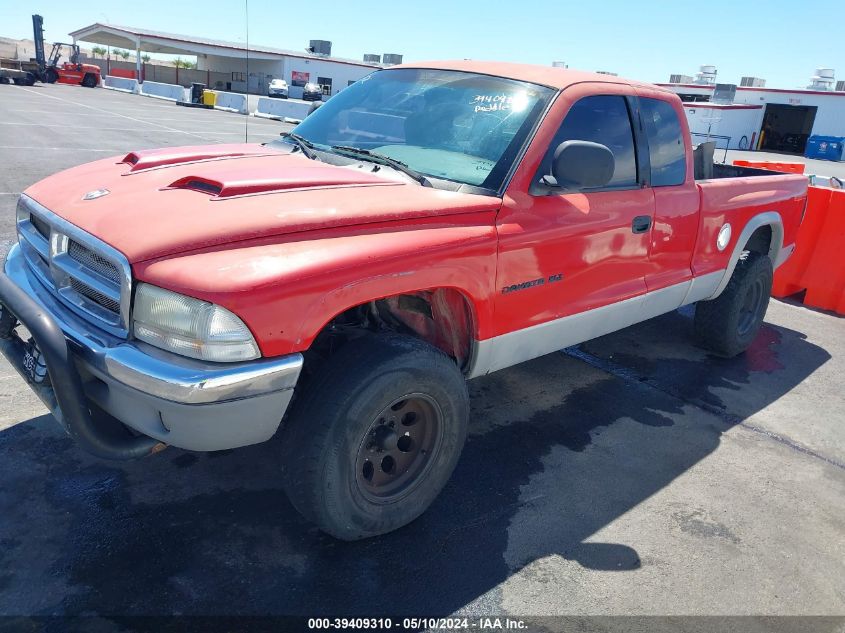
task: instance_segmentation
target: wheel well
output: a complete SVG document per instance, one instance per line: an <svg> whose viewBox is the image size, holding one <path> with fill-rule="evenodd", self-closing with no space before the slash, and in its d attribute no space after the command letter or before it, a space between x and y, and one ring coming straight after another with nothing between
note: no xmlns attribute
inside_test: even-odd
<svg viewBox="0 0 845 633"><path fill-rule="evenodd" d="M768 225L764 225L756 229L749 239L744 248L744 250L767 256L770 256L772 237L772 228Z"/></svg>
<svg viewBox="0 0 845 633"><path fill-rule="evenodd" d="M309 355L325 360L349 341L367 334L382 332L395 332L412 336L428 342L450 356L463 371L468 365L472 351L474 324L473 312L469 301L460 291L450 288L435 288L400 294L371 301L348 309L335 317L318 333L308 351Z"/></svg>

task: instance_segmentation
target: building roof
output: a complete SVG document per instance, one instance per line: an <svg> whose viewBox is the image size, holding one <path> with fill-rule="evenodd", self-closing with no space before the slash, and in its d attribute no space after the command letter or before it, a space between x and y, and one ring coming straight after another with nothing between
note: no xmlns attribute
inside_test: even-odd
<svg viewBox="0 0 845 633"><path fill-rule="evenodd" d="M496 76L542 85L558 89L563 89L576 83L589 82L610 83L655 88L653 84L635 81L607 74L587 72L558 67L502 62L463 60L461 61L431 61L408 63L397 66L393 68L423 68L453 70ZM672 92L664 89L665 93Z"/></svg>
<svg viewBox="0 0 845 633"><path fill-rule="evenodd" d="M831 96L845 96L845 92L832 90L826 91L800 88L788 89L763 87L745 86L737 86L736 91L747 91L777 93L790 94L818 95ZM707 91L711 91L715 90L715 84L685 84L659 83L658 86L669 89L687 88L694 89L703 89Z"/></svg>
<svg viewBox="0 0 845 633"><path fill-rule="evenodd" d="M155 53L185 55L212 54L230 57L245 57L248 49L244 43L210 39L198 36L168 33L146 29L110 24L95 23L68 34L76 40L103 45L134 49L138 46L145 52ZM293 57L306 59L323 60L377 69L383 65L344 58L310 54L304 51L294 51L250 43L248 50L249 56L258 59L280 59L284 57Z"/></svg>
<svg viewBox="0 0 845 633"><path fill-rule="evenodd" d="M683 106L687 108L691 108L725 110L754 109L762 109L764 106L757 104L727 104L707 102L698 102L692 101L690 102L683 102Z"/></svg>

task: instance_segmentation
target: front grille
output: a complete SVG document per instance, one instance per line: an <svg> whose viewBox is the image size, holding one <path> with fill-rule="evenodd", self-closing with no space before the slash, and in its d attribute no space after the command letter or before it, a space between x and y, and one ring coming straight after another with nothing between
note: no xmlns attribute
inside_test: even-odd
<svg viewBox="0 0 845 633"><path fill-rule="evenodd" d="M116 314L120 312L120 303L103 294L74 278L69 278L70 287L76 292L112 312Z"/></svg>
<svg viewBox="0 0 845 633"><path fill-rule="evenodd" d="M30 215L30 220L37 231L41 235L49 242L50 236L50 226L43 220L37 216L33 215Z"/></svg>
<svg viewBox="0 0 845 633"><path fill-rule="evenodd" d="M93 270L116 284L120 284L120 273L117 266L103 257L73 240L69 240L68 255L73 259L83 265Z"/></svg>
<svg viewBox="0 0 845 633"><path fill-rule="evenodd" d="M122 337L128 336L128 321L131 278L128 261L121 253L54 214L26 196L22 196L19 205L17 228L22 253L32 271L45 287L76 313L109 332Z"/></svg>

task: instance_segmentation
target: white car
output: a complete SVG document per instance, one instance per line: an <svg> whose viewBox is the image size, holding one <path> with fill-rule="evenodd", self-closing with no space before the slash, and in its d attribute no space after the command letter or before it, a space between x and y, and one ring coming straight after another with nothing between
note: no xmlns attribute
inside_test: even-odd
<svg viewBox="0 0 845 633"><path fill-rule="evenodd" d="M268 89L268 93L270 97L288 98L288 85L286 81L282 79L273 79L270 83Z"/></svg>

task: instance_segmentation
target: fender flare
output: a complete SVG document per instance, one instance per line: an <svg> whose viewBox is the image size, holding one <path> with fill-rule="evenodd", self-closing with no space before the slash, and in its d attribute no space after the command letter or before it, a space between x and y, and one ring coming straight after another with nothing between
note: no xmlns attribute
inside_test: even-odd
<svg viewBox="0 0 845 633"><path fill-rule="evenodd" d="M755 231L760 228L767 226L771 227L772 233L768 256L772 262L773 267L777 267L781 263L780 254L783 248L783 238L784 232L782 219L779 213L775 211L768 211L753 216L746 224L739 236L733 250L729 261L721 280L712 295L705 299L710 300L717 298L723 291L727 285L745 248Z"/></svg>
<svg viewBox="0 0 845 633"><path fill-rule="evenodd" d="M490 300L484 300L482 279L477 279L474 287L445 282L444 278L439 284L437 279L418 280L410 273L400 273L370 277L347 284L327 293L318 301L313 303L301 323L295 340L300 344L308 339L309 343L335 318L347 310L387 296L393 296L412 293L435 288L448 288L460 294L467 303L470 313L471 328L470 337L470 360L474 354L480 328L492 319L492 305ZM405 283L396 283L389 294L385 295L372 288L376 284L385 280L405 280ZM306 326L313 314L331 314L330 318L323 320L316 332ZM355 298L338 299L341 295L353 294Z"/></svg>

